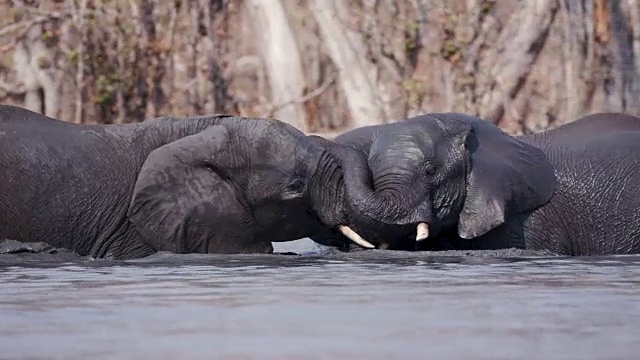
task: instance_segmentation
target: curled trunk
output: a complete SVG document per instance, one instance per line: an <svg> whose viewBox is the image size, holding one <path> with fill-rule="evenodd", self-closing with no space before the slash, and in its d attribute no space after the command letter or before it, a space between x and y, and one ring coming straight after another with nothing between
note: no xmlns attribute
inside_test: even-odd
<svg viewBox="0 0 640 360"><path fill-rule="evenodd" d="M366 157L357 150L344 145L331 144L327 147L339 160L342 168L345 190L345 201L358 222L363 222L369 225L377 224L396 225L403 225L415 223L420 221L411 207L399 206L403 203L414 203L409 199L403 198L402 194L396 194L375 190Z"/></svg>

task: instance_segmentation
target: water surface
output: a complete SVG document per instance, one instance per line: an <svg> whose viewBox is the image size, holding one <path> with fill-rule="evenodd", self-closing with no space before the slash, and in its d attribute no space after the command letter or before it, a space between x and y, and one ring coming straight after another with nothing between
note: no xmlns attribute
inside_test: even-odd
<svg viewBox="0 0 640 360"><path fill-rule="evenodd" d="M0 255L0 359L566 359L637 359L640 352L640 256L569 258L537 255L513 250L501 252L407 253L386 251L330 252L307 246L297 255L226 256L160 254L134 261L93 260L64 253Z"/></svg>

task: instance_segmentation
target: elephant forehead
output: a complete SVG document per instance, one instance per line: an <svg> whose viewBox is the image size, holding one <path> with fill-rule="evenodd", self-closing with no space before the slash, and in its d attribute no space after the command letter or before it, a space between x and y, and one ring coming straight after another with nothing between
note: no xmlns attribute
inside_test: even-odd
<svg viewBox="0 0 640 360"><path fill-rule="evenodd" d="M413 163L419 163L423 161L425 157L431 155L433 151L433 146L425 146L424 142L431 143L429 139L420 139L413 134L401 133L396 134L388 134L382 135L375 140L369 154L369 164L376 164L384 160L398 160L407 161Z"/></svg>
<svg viewBox="0 0 640 360"><path fill-rule="evenodd" d="M251 162L252 164L279 165L279 167L290 168L294 167L297 151L297 143L289 139L284 139L275 135L274 137L266 137L258 139L243 139L248 143L249 147Z"/></svg>

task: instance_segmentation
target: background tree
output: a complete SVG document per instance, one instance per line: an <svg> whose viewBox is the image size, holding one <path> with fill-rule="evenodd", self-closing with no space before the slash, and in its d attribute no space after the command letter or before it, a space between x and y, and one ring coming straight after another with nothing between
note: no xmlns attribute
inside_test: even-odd
<svg viewBox="0 0 640 360"><path fill-rule="evenodd" d="M537 0L523 1L469 0L325 0L8 0L0 4L0 100L70 121L90 123L135 122L161 115L182 115L225 112L251 116L274 116L308 132L336 132L350 127L398 120L421 112L458 111L483 117L514 133L536 131L561 124L595 111L619 111L640 115L640 0Z"/></svg>

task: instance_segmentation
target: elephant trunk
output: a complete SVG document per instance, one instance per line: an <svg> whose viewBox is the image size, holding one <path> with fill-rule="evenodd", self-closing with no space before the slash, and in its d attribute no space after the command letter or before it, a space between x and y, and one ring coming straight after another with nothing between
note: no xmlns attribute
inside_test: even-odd
<svg viewBox="0 0 640 360"><path fill-rule="evenodd" d="M311 183L313 202L324 208L315 210L322 218L333 213L337 204L343 204L347 212L355 217L350 220L356 225L364 226L368 228L383 225L416 225L420 223L417 229L417 240L422 240L428 237L428 224L423 222L425 212L421 211L422 207L416 205L418 199L407 199L408 193L404 193L383 188L379 190L374 186L367 158L364 153L349 146L334 143L320 137L310 136L311 141L319 143L320 147L326 150L315 163L317 164L312 171L315 175ZM354 242L365 247L372 247L354 231L346 226L343 218L328 218L322 219L325 224L334 224L341 233ZM337 182L329 179L338 175L342 177L343 182ZM331 184L339 184L338 188L332 188Z"/></svg>
<svg viewBox="0 0 640 360"><path fill-rule="evenodd" d="M363 223L367 226L398 226L411 225L416 226L416 241L421 241L429 238L429 227L432 215L431 199L426 195L411 185L415 175L397 164L405 164L409 159L398 159L394 166L390 166L385 169L380 169L375 162L371 165L365 156L356 150L343 145L334 145L332 151L340 159L344 181L347 202L357 217L356 222ZM369 166L375 171L376 178L372 180L372 172Z"/></svg>
<svg viewBox="0 0 640 360"><path fill-rule="evenodd" d="M421 209L416 205L418 197L411 193L394 191L391 187L387 188L382 186L386 180L391 181L391 177L377 179L379 188L374 183L366 159L354 149L343 149L335 151L341 159L347 199L350 205L357 214L374 222L390 225L405 225L419 222L423 218L415 213Z"/></svg>
<svg viewBox="0 0 640 360"><path fill-rule="evenodd" d="M369 168L364 158L350 152L346 152L342 157L343 161L343 173L347 198L349 203L358 214L371 218L372 220L384 223L389 214L388 211L393 205L389 197L375 191Z"/></svg>

